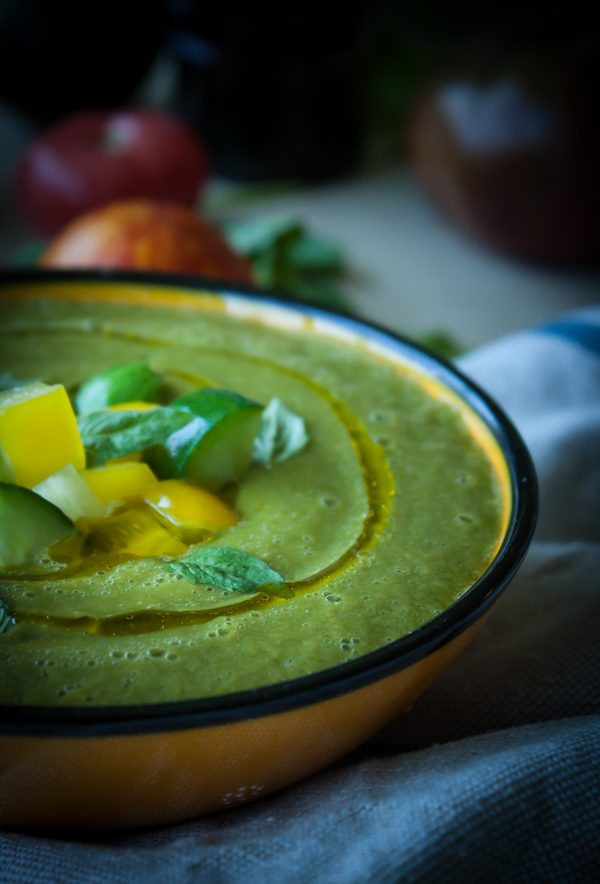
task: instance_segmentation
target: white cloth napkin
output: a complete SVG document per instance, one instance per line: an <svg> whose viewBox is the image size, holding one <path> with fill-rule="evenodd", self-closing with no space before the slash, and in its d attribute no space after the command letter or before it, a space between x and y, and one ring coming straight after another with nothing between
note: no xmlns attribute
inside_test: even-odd
<svg viewBox="0 0 600 884"><path fill-rule="evenodd" d="M600 881L600 308L573 314L544 328L518 333L472 353L461 361L461 368L497 399L515 422L533 454L541 483L541 512L534 542L524 565L469 648L419 701L368 743L326 771L269 798L223 814L150 831L81 839L11 831L0 833L0 883L5 884L138 884L243 884L316 881L320 884L448 884L480 881L489 884L559 884Z"/></svg>

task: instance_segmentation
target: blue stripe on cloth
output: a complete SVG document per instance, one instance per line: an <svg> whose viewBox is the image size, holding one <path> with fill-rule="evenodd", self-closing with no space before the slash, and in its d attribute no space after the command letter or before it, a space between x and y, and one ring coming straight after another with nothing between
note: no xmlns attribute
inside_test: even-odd
<svg viewBox="0 0 600 884"><path fill-rule="evenodd" d="M593 325L588 323L566 320L549 324L541 327L541 331L559 336L575 342L600 355L600 325Z"/></svg>

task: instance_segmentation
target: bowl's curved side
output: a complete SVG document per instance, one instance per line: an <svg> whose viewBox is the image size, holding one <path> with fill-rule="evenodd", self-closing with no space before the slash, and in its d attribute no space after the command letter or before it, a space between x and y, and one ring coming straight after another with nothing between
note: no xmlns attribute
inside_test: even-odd
<svg viewBox="0 0 600 884"><path fill-rule="evenodd" d="M375 353L392 347L401 360L407 348L434 382L461 396L489 437L504 479L508 528L492 565L479 581L444 613L398 641L333 669L251 692L252 710L247 709L245 694L231 695L223 718L223 698L169 705L167 710L152 706L89 710L26 708L0 724L0 826L25 826L108 830L170 823L234 806L281 789L319 770L356 748L412 703L467 644L523 558L532 536L536 507L535 472L521 439L493 402L454 369L411 344L374 327L304 306L303 311L328 334L363 335ZM209 293L197 293L202 281L66 273L59 275L17 275L13 281L143 282L155 290L138 293L140 299L155 304L157 284L181 291L169 294L188 305L190 296L215 300L238 311L261 311L260 301L241 300L224 286L207 286ZM289 320L290 307L258 292L281 322ZM0 287L13 279L0 275Z"/></svg>
<svg viewBox="0 0 600 884"><path fill-rule="evenodd" d="M282 789L320 770L353 750L413 703L416 699L465 647L483 621L485 615L466 631L416 663L359 689L319 702L271 715L218 725L150 733L74 737L52 736L0 735L0 821L2 826L68 828L84 830L113 830L171 823L239 805Z"/></svg>

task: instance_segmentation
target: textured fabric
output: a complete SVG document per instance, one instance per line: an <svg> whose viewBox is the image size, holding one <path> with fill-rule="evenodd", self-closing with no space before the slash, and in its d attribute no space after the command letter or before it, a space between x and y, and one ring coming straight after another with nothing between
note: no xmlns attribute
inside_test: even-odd
<svg viewBox="0 0 600 884"><path fill-rule="evenodd" d="M535 539L524 566L468 649L413 707L358 750L324 772L277 795L227 813L146 832L78 839L10 831L0 834L0 884L83 882L87 884L173 884L313 881L336 884L448 884L481 880L486 884L600 881L600 354L596 349L600 328L600 309L579 313L545 329L513 335L466 357L460 366L495 397L513 418L534 455L541 486L541 513Z"/></svg>

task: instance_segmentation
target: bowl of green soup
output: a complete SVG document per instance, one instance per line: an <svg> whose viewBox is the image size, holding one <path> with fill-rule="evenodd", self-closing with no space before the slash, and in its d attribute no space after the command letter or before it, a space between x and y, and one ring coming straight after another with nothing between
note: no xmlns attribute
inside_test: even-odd
<svg viewBox="0 0 600 884"><path fill-rule="evenodd" d="M414 701L469 641L519 566L531 540L537 507L536 477L524 443L501 410L457 370L416 345L371 324L257 291L193 278L130 273L25 271L4 274L0 286L0 824L112 829L167 823L240 805L298 781L354 749Z"/></svg>

